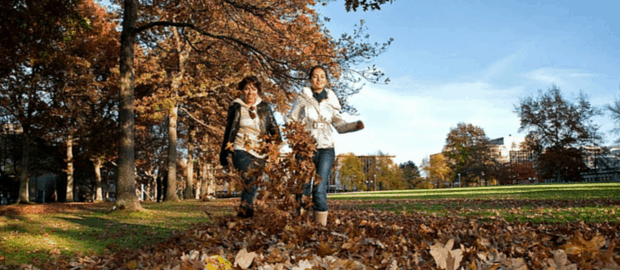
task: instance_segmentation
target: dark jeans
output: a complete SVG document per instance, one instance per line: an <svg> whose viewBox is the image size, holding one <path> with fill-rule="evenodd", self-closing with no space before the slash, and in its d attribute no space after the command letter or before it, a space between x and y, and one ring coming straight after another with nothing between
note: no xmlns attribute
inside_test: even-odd
<svg viewBox="0 0 620 270"><path fill-rule="evenodd" d="M315 185L305 184L303 188L303 194L306 196L312 196L312 206L315 211L328 211L327 200L327 191L328 183L330 179L332 166L335 160L335 152L334 148L330 148L326 149L318 149L314 154L313 159L316 169L316 171L321 180L317 186L316 183L319 179L315 179Z"/></svg>
<svg viewBox="0 0 620 270"><path fill-rule="evenodd" d="M241 175L245 185L244 186L241 196L241 207L245 209L251 209L256 192L257 187L255 183L254 184L255 177L249 177L244 174L250 169L256 168L256 166L264 167L264 160L256 157L243 150L234 150L232 158L234 167L241 172Z"/></svg>

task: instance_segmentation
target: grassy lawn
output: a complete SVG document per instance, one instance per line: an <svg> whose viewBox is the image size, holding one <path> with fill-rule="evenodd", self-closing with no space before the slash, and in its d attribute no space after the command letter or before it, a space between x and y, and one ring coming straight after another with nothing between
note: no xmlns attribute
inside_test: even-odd
<svg viewBox="0 0 620 270"><path fill-rule="evenodd" d="M215 203L207 203L194 200L175 203L142 203L145 211L134 213L129 213L120 211L108 212L112 207L111 203L90 204L86 207L76 207L84 205L76 203L74 209L70 207L57 213L45 214L10 214L0 216L0 270L5 265L13 265L30 263L34 260L41 262L54 257L79 255L84 254L102 254L108 252L115 252L123 249L139 247L160 242L168 238L177 232L191 228L195 224L210 222L205 210L214 216L232 213L231 200L222 200Z"/></svg>
<svg viewBox="0 0 620 270"><path fill-rule="evenodd" d="M449 215L456 214L473 218L492 219L500 217L508 221L542 223L593 222L593 223L606 222L620 223L620 183L592 183L580 184L558 184L460 188L429 190L414 190L367 192L330 194L328 199L333 200L343 201L345 206L354 202L355 207L369 207L374 209L390 211L398 213L407 212L425 213L431 215Z"/></svg>
<svg viewBox="0 0 620 270"><path fill-rule="evenodd" d="M349 200L353 199L360 200L395 199L448 199L452 198L475 199L588 199L601 198L620 199L620 183L579 183L575 184L551 184L506 186L474 187L439 189L413 190L385 191L347 193L329 194L329 199Z"/></svg>

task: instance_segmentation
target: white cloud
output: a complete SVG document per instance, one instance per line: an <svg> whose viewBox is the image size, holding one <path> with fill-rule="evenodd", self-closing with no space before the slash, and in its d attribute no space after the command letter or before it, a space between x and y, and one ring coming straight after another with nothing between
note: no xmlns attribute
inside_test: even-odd
<svg viewBox="0 0 620 270"><path fill-rule="evenodd" d="M562 79L564 71L560 70L548 68L541 68L525 73L526 78L540 82L544 85L550 85L554 83L557 85L564 85L567 83Z"/></svg>
<svg viewBox="0 0 620 270"><path fill-rule="evenodd" d="M525 73L524 76L528 79L543 83L543 85L549 86L553 83L561 87L569 87L578 83L583 80L589 81L598 75L594 73L585 72L574 69L546 68L540 68Z"/></svg>
<svg viewBox="0 0 620 270"><path fill-rule="evenodd" d="M485 70L482 79L483 81L487 81L493 77L498 75L504 72L514 65L515 61L522 58L525 54L525 50L520 50L505 58L495 62L490 67Z"/></svg>
<svg viewBox="0 0 620 270"><path fill-rule="evenodd" d="M489 136L506 136L510 134L516 134L518 126L516 115L512 111L512 105L502 99L506 96L514 94L519 89L499 89L482 82L466 82L432 86L418 86L405 90L400 87L396 89L386 86L379 87L373 86L367 87L359 94L351 98L351 103L355 105L360 113L360 117L349 117L350 121L360 119L364 121L366 128L358 132L336 136L336 153L352 152L359 155L372 154L380 150L385 153L396 155L395 161L399 163L411 160L418 164L428 155L440 152L445 142L445 138L450 129L460 122L470 123L481 126ZM396 79L398 85L403 85Z"/></svg>

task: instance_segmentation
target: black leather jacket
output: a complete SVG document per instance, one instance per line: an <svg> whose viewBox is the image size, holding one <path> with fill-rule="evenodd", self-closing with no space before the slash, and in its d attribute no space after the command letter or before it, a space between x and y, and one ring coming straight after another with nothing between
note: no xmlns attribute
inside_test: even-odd
<svg viewBox="0 0 620 270"><path fill-rule="evenodd" d="M228 166L228 155L232 153L231 151L226 149L228 142L233 143L239 130L239 124L241 116L240 110L242 106L234 101L229 107L226 126L220 154L220 162L222 166ZM278 135L278 140L280 136L279 128L276 122L270 107L266 102L262 102L257 105L256 109L258 117L260 117L260 126L261 134Z"/></svg>

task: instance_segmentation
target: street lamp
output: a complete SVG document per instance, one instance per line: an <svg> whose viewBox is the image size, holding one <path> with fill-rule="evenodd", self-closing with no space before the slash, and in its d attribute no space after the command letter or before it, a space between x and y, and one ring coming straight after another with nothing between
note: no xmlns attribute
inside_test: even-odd
<svg viewBox="0 0 620 270"><path fill-rule="evenodd" d="M461 175L462 174L458 173L458 183L460 188L461 186L460 187L461 182Z"/></svg>
<svg viewBox="0 0 620 270"><path fill-rule="evenodd" d="M376 192L376 185L377 183L376 178L376 174L374 174L374 186L373 187Z"/></svg>

